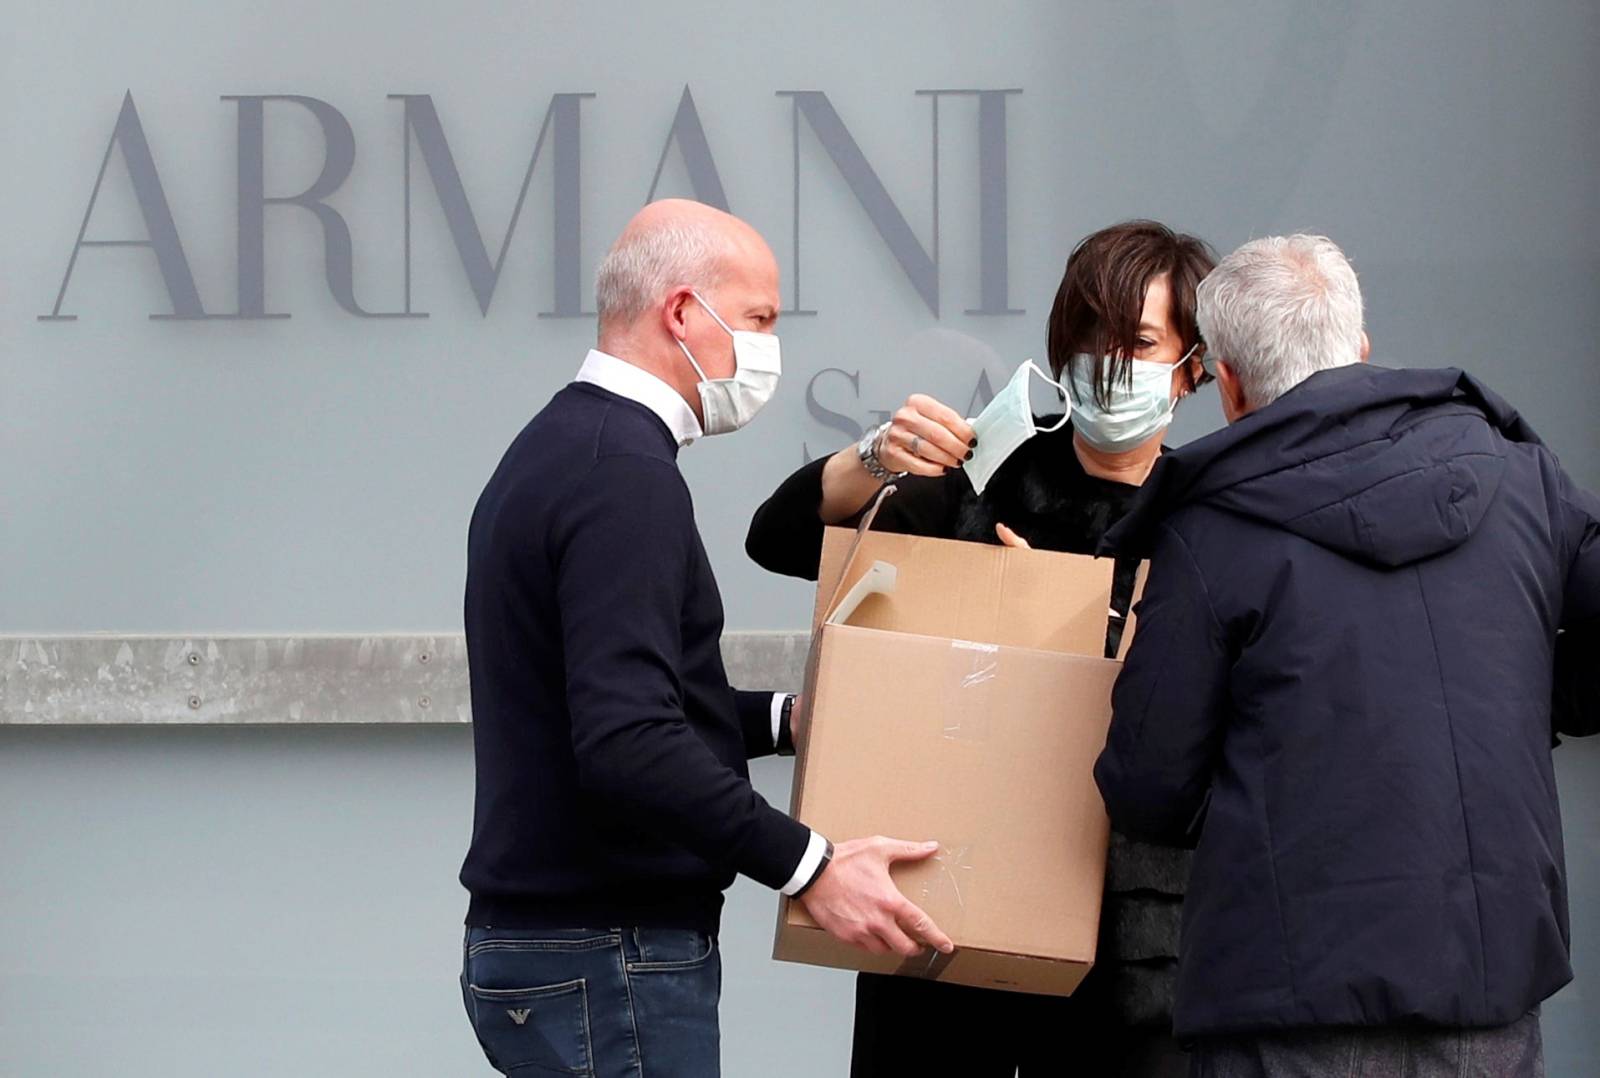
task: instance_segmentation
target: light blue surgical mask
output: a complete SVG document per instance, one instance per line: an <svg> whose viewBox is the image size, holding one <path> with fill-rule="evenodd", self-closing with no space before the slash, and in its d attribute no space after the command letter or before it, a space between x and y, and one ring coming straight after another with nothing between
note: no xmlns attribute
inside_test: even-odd
<svg viewBox="0 0 1600 1078"><path fill-rule="evenodd" d="M962 469L980 496L994 474L1013 453L1037 433L1058 431L1068 420L1069 415L1063 415L1058 423L1043 429L1036 427L1030 403L1030 373L1061 392L1063 387L1049 379L1031 359L1022 364L980 415L971 421L978 445Z"/></svg>
<svg viewBox="0 0 1600 1078"><path fill-rule="evenodd" d="M1107 403L1101 404L1095 397L1095 371L1099 365L1088 353L1075 356L1069 365L1071 373L1073 430L1090 446L1105 453L1119 453L1131 451L1163 431L1171 423L1175 401L1171 387L1173 370L1187 362L1198 347L1198 343L1173 365L1130 359L1130 381L1112 386Z"/></svg>

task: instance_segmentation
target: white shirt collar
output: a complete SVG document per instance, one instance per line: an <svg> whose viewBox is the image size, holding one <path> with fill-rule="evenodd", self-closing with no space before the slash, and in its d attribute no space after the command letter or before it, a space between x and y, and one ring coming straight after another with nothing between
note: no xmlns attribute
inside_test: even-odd
<svg viewBox="0 0 1600 1078"><path fill-rule="evenodd" d="M702 425L682 396L664 381L638 367L610 354L591 348L576 377L577 382L591 384L642 405L660 418L680 447L686 447L703 435Z"/></svg>

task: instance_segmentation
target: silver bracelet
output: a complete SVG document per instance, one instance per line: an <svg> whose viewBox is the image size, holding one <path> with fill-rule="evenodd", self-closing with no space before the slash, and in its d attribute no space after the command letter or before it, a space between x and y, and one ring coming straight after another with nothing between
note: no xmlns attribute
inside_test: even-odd
<svg viewBox="0 0 1600 1078"><path fill-rule="evenodd" d="M869 475L878 482L888 482L905 477L908 473L904 472L891 472L882 463L878 454L880 444L892 425L892 421L883 423L865 433L857 445L858 457Z"/></svg>

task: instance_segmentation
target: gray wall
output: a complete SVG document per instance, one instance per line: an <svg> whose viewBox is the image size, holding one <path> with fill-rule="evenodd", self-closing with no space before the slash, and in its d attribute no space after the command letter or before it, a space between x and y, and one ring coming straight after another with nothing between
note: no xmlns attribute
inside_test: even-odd
<svg viewBox="0 0 1600 1078"><path fill-rule="evenodd" d="M353 318L328 295L319 229L304 210L267 211L267 301L290 320L150 321L171 305L148 249L86 248L62 306L77 322L39 321L52 310L124 92L132 93L205 307L230 312L237 302L236 107L223 94L300 93L333 103L350 121L357 152L351 177L331 199L354 233L356 296L371 311L403 306L403 137L393 93L432 94L493 257L552 93L594 92L582 105L580 277L647 193L685 84L692 88L730 205L772 237L792 304L798 232L802 305L819 313L784 319L785 388L752 432L696 446L683 458L735 629L802 626L809 589L760 574L739 547L752 505L804 456L845 440L806 400L821 371L841 367L815 384L817 403L861 425L917 388L961 404L1043 346L1043 320L1067 251L1086 232L1127 215L1157 216L1228 249L1252 235L1308 227L1339 239L1361 271L1378 362L1469 367L1511 396L1582 480L1600 486L1598 201L1600 8L1583 0L1510 6L1483 0L1407 3L937 2L773 4L474 3L163 0L124 6L0 0L0 138L8 150L0 190L0 633L449 632L458 626L465 523L478 488L510 437L575 368L593 335L587 321L540 318L554 295L551 163L540 163L490 311L480 313L427 179L413 159L412 293L428 320ZM471 778L467 731L459 728L31 729L0 727L0 1074L479 1074L453 983ZM909 282L810 128L799 130L802 212L796 226L790 90L825 90L923 247L932 249L931 102L918 89L1008 89L1009 304L1023 314L981 316L976 104L941 102L939 316ZM848 977L767 963L771 896L741 885L728 914L727 1070L731 1074L841 1074L848 1040ZM1578 744L1561 750L1579 980L1547 1008L1552 1075L1589 1075L1600 1066L1600 1033L1589 1019L1600 991L1600 753ZM298 192L317 175L323 144L304 109L266 106L267 192ZM112 157L89 238L143 235L121 156ZM1220 421L1209 394L1179 416L1180 441ZM693 176L674 149L657 194L689 194ZM758 769L764 790L782 802L787 776L776 763Z"/></svg>
<svg viewBox="0 0 1600 1078"><path fill-rule="evenodd" d="M1229 249L1252 235L1297 228L1322 229L1343 243L1366 281L1376 360L1403 365L1464 364L1508 392L1584 480L1600 484L1600 425L1591 422L1600 366L1587 360L1600 336L1600 207L1596 204L1600 9L1585 0L1510 7L1488 0L1417 3L916 3L768 5L732 20L714 3L397 4L164 0L130 6L1 2L10 25L0 72L8 166L0 174L6 257L0 265L0 458L12 462L0 490L4 631L203 632L435 631L458 625L464 525L481 482L521 424L574 372L594 334L589 321L540 318L553 299L550 159L540 163L489 314L480 314L427 178L413 159L413 297L428 320L363 320L341 312L325 286L320 232L306 211L267 210L267 306L290 320L177 322L147 319L171 307L148 250L91 248L81 254L63 307L77 322L38 322L53 306L123 94L132 91L206 310L236 307L236 106L222 94L293 93L326 99L351 122L355 170L333 199L354 233L356 294L369 310L400 310L403 292L402 126L392 93L431 93L493 257L552 94L582 91L581 277L647 194L685 83L692 88L729 204L772 238L794 303L794 139L787 90L824 90L924 247L932 248L931 103L919 88L1021 88L1008 99L1009 302L1021 315L969 316L979 299L976 104L947 98L940 109L940 317L918 296L809 128L801 127L800 300L817 313L782 322L787 376L778 400L746 435L699 444L684 459L735 629L799 625L807 589L760 573L739 549L752 504L803 458L846 440L806 410L807 386L826 367L860 373L859 395L840 374L816 383L818 403L861 424L918 388L965 406L984 373L997 385L1024 358L1043 354L1043 322L1069 248L1087 232L1128 215L1154 215ZM272 103L266 117L267 191L299 192L321 166L321 137L304 108ZM112 160L90 237L143 236L119 155ZM1214 394L1184 409L1183 437L1218 422ZM677 149L667 159L658 195L691 190Z"/></svg>

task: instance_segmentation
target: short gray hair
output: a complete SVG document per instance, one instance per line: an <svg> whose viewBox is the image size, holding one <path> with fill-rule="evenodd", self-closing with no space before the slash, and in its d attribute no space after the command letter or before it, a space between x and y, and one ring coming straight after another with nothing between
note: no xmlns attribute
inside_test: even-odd
<svg viewBox="0 0 1600 1078"><path fill-rule="evenodd" d="M708 223L690 221L629 229L620 237L598 267L596 282L596 302L600 325L628 325L660 301L672 289L686 284L704 293L720 285L726 270L731 245L725 234Z"/></svg>
<svg viewBox="0 0 1600 1078"><path fill-rule="evenodd" d="M1362 354L1363 306L1357 275L1338 246L1324 236L1297 234L1255 239L1225 257L1197 287L1197 321L1209 355L1227 362L1238 378L1247 402L1253 408L1265 407L1319 371L1359 363Z"/></svg>

